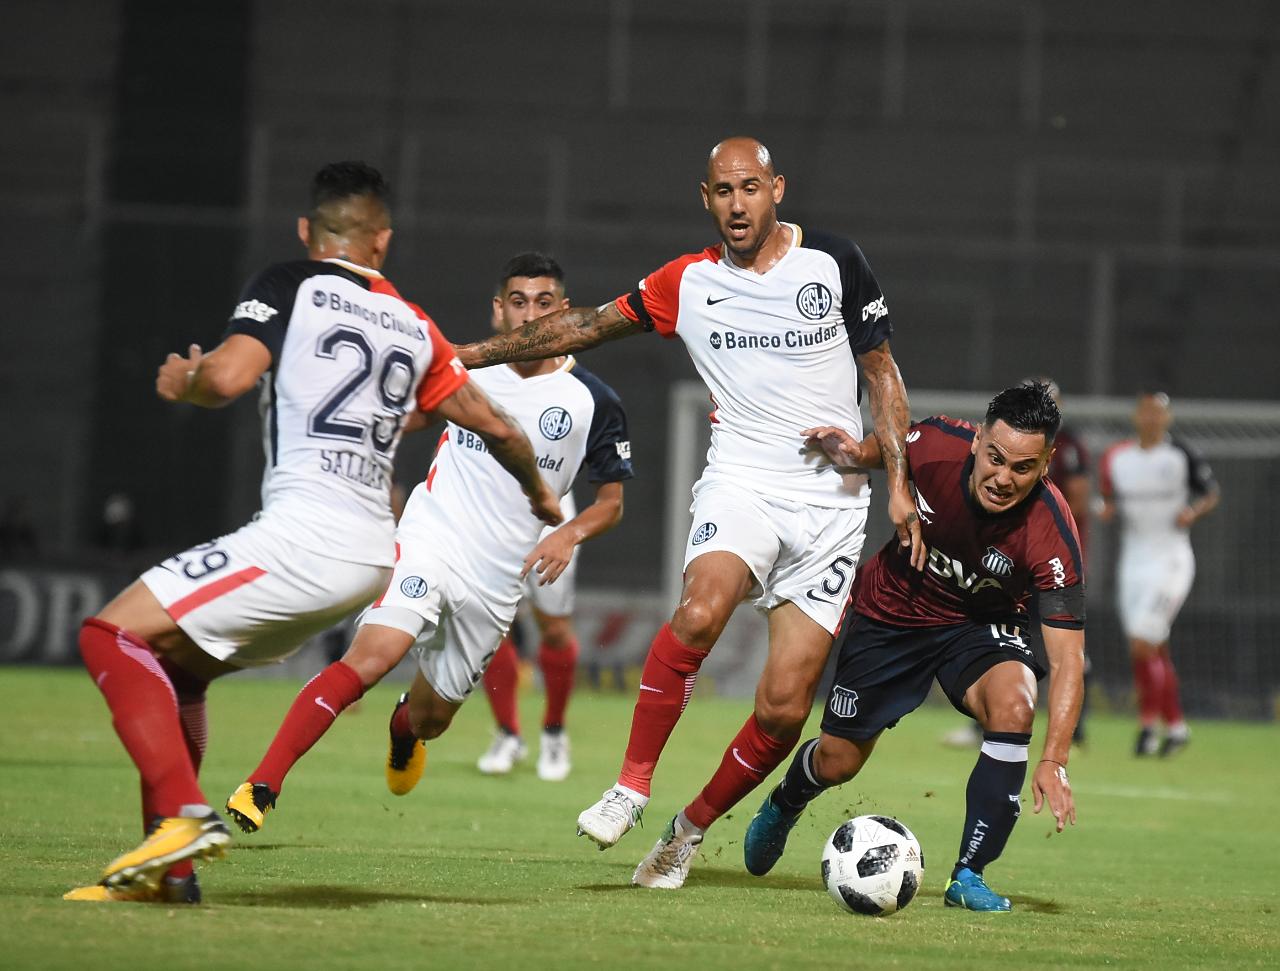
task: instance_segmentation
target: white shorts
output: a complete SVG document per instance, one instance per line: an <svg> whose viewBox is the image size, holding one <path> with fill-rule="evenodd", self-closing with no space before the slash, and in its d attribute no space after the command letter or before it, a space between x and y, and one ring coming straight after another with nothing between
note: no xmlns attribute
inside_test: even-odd
<svg viewBox="0 0 1280 971"><path fill-rule="evenodd" d="M1195 559L1189 544L1160 549L1125 544L1117 570L1118 604L1120 618L1126 637L1160 645L1169 639L1172 625L1190 591L1195 576Z"/></svg>
<svg viewBox="0 0 1280 971"><path fill-rule="evenodd" d="M477 685L513 621L515 608L494 608L492 598L485 598L473 582L448 565L427 536L413 540L411 526L402 518L398 536L400 554L384 594L361 616L359 624L375 624L401 630L415 638L414 648L421 672L437 693L446 700L460 705Z"/></svg>
<svg viewBox="0 0 1280 971"><path fill-rule="evenodd" d="M564 572L552 583L539 586L536 568L525 577L522 583L523 598L534 608L542 614L555 617L567 617L573 615L575 599L576 574L580 547L576 547ZM543 538L557 527L546 527L539 539Z"/></svg>
<svg viewBox="0 0 1280 971"><path fill-rule="evenodd" d="M302 549L255 521L228 535L184 551L145 571L140 578L174 621L206 654L239 667L253 667L278 662L293 653L307 638L330 627L376 598L385 586L388 568L342 561Z"/></svg>
<svg viewBox="0 0 1280 971"><path fill-rule="evenodd" d="M730 481L704 479L695 484L691 528L686 547L684 568L704 552L723 551L734 553L746 563L756 580L754 606L765 611L790 601L834 636L840 628L850 597L852 582L865 538L866 508L840 508L822 507L763 495Z"/></svg>

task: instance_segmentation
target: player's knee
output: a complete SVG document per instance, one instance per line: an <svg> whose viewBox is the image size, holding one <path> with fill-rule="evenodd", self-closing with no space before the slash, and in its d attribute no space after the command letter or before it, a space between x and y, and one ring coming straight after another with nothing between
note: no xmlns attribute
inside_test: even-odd
<svg viewBox="0 0 1280 971"><path fill-rule="evenodd" d="M700 650L710 650L719 636L727 619L727 613L713 598L700 598L687 601L678 607L671 622L672 631L681 642L689 647Z"/></svg>
<svg viewBox="0 0 1280 971"><path fill-rule="evenodd" d="M813 755L813 768L819 780L829 786L840 785L854 778L863 764L862 753L853 744L835 740L828 736L823 736Z"/></svg>
<svg viewBox="0 0 1280 971"><path fill-rule="evenodd" d="M1031 733L1033 724L1035 706L1034 700L1024 692L1011 692L998 698L988 700L986 722L983 727L987 731L996 732Z"/></svg>
<svg viewBox="0 0 1280 971"><path fill-rule="evenodd" d="M798 734L802 729L809 714L810 706L801 697L786 697L767 694L763 694L757 697L755 708L756 718L764 732L775 738L786 738Z"/></svg>
<svg viewBox="0 0 1280 971"><path fill-rule="evenodd" d="M569 647L574 639L574 632L569 618L565 617L545 618L542 627L542 644L551 649L563 649Z"/></svg>

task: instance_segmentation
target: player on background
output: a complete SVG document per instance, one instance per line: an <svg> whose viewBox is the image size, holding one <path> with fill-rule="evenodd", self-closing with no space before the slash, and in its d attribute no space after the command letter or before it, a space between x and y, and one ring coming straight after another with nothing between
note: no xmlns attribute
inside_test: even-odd
<svg viewBox="0 0 1280 971"><path fill-rule="evenodd" d="M1133 420L1138 437L1113 445L1104 455L1100 473L1100 489L1104 503L1101 519L1106 522L1118 516L1121 524L1121 550L1117 576L1119 616L1129 645L1138 697L1140 728L1135 744L1135 755L1169 755L1188 744L1189 734L1180 703L1178 679L1168 649L1172 624L1190 591L1196 568L1189 532L1191 525L1217 507L1221 493L1205 459L1168 431L1172 421L1169 397L1161 391L1140 394ZM1166 729L1162 739L1156 727L1162 718Z"/></svg>
<svg viewBox="0 0 1280 971"><path fill-rule="evenodd" d="M955 708L981 724L984 741L966 792L967 812L958 858L945 891L945 904L980 911L1008 911L1011 903L985 886L984 868L999 857L1019 817L1040 669L1023 637L1032 589L1039 592L1041 629L1051 670L1045 747L1031 779L1036 813L1047 800L1059 832L1077 817L1065 767L1080 704L1084 643L1084 590L1079 544L1068 506L1058 489L1044 478L1061 416L1045 384L1009 388L992 399L981 427L939 416L915 424L907 437L910 466L929 562L923 574L914 571L904 552L892 540L870 560L861 574L853 622L842 645L819 736L802 744L783 781L767 797L748 828L744 844L745 867L756 876L767 873L782 854L788 834L805 807L825 789L851 780L868 760L882 733L924 702L935 677ZM821 427L808 430L834 459L872 468L881 463L874 435L860 444L841 428Z"/></svg>
<svg viewBox="0 0 1280 971"><path fill-rule="evenodd" d="M923 567L918 520L908 488L904 436L910 419L906 394L888 343L891 327L883 296L861 251L850 241L777 221L785 186L766 148L753 138L723 140L712 150L701 192L722 242L673 261L644 278L633 292L597 308L570 308L539 319L514 332L457 349L469 366L544 358L650 330L681 339L713 396L712 441L706 470L694 489L693 524L686 549L684 588L670 622L657 633L646 660L626 751L617 783L578 817L578 830L606 849L633 827L649 800L652 775L663 748L691 695L698 670L739 602L751 595L768 616L769 648L752 715L729 745L708 786L669 823L661 839L636 870L632 882L647 887L681 887L706 829L783 761L799 737L844 610L863 541L869 490L866 474L834 463L820 450L806 450L800 431L819 421L859 430L858 374L865 379L888 474L890 515L913 561Z"/></svg>
<svg viewBox="0 0 1280 971"><path fill-rule="evenodd" d="M262 511L238 531L180 553L149 570L81 627L79 643L85 665L111 708L114 726L140 773L146 840L105 867L100 884L71 892L68 899L198 901L199 892L189 858L220 855L230 835L199 789L197 775L206 740L205 688L214 677L281 660L311 636L373 599L384 588L393 562L393 518L387 501L392 463L406 416L417 410L434 412L473 430L518 478L533 508L550 520L558 507L538 474L532 449L523 432L470 383L451 346L421 309L403 299L381 272L391 237L386 183L377 171L359 161L327 165L313 178L310 213L297 221L308 259L270 266L246 286L221 344L206 356L194 344L186 358L172 353L158 371L157 392L162 399L222 408L262 380L265 468ZM362 689L354 672L334 664L313 681L330 702L355 699ZM313 717L332 720L333 711L313 704Z"/></svg>
<svg viewBox="0 0 1280 971"><path fill-rule="evenodd" d="M584 463L597 490L596 500L571 521L539 539L546 517L533 515L482 440L452 422L446 427L427 477L412 491L396 532L397 561L384 593L361 617L359 629L343 661L367 689L383 677L417 644L419 672L392 714L386 775L391 792L402 796L415 786L427 761L423 740L442 735L480 678L513 620L526 574L550 584L561 575L577 545L611 528L622 517L622 482L631 476L625 414L614 392L569 356L527 366L497 367L471 372L471 382L517 420L536 444L536 463L554 496L566 494ZM345 700L314 690L314 682L301 691L261 763L227 801L227 810L245 832L257 831L275 804L288 771L328 728L334 718L319 719L312 713L318 704L340 711ZM556 291L558 266L539 254L520 254L504 270L507 292L539 294ZM532 309L510 315L527 319L538 312Z"/></svg>
<svg viewBox="0 0 1280 971"><path fill-rule="evenodd" d="M532 572L523 579L523 598L529 605L540 636L537 657L546 695L537 766L538 777L548 781L562 781L571 770L569 736L564 727L580 649L572 621L578 551L575 545L568 563L553 584ZM571 305L564 295L563 269L552 259L533 252L512 258L493 298L493 330L504 334L542 315ZM483 676L485 692L498 727L491 745L478 761L478 767L484 774L506 774L528 754L521 735L517 699L520 660L510 632L503 639ZM616 516L621 517L622 482L603 482L598 485L596 501L613 505L616 492ZM510 366L523 375L548 373L556 368L552 360ZM577 516L571 491L562 498L562 506L567 522ZM551 528L544 530L543 539L550 535Z"/></svg>

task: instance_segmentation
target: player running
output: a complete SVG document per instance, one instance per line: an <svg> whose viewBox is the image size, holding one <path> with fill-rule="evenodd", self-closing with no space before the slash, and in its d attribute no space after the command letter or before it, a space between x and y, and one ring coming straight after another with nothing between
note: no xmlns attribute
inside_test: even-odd
<svg viewBox="0 0 1280 971"><path fill-rule="evenodd" d="M1135 756L1170 755L1189 743L1189 731L1181 708L1178 679L1168 650L1172 624L1191 590L1195 570L1189 527L1219 504L1219 489L1207 461L1184 442L1168 434L1172 418L1168 396L1161 391L1141 394L1133 418L1138 437L1118 443L1105 453L1100 475L1104 522L1118 516L1121 524L1121 551L1117 574L1119 614L1129 645L1138 696L1140 727L1135 743ZM1162 738L1157 729L1161 718L1166 728Z"/></svg>
<svg viewBox="0 0 1280 971"><path fill-rule="evenodd" d="M1035 812L1047 801L1059 831L1077 818L1066 769L1080 705L1084 646L1084 589L1078 537L1065 498L1045 476L1061 416L1045 384L1010 387L992 399L981 427L939 416L915 424L907 438L910 467L929 563L923 574L914 571L905 554L892 540L868 562L860 578L853 623L839 651L837 673L826 704L820 737L803 742L784 779L765 800L749 826L744 843L745 867L755 875L767 874L783 853L788 834L807 805L827 788L849 781L862 769L883 732L923 703L935 678L956 709L981 724L984 742L967 787L967 813L959 853L945 892L945 904L977 911L1008 911L1011 902L985 886L984 868L1000 856L1020 813L1020 791L1025 778L1040 668L1025 640L1026 610L1033 588L1039 592L1040 625L1051 671L1045 743L1031 781ZM840 428L822 427L808 430L836 461L878 468L882 455L875 435L860 443Z"/></svg>
<svg viewBox="0 0 1280 971"><path fill-rule="evenodd" d="M421 776L427 756L422 740L441 736L480 679L512 621L520 599L522 578L532 573L548 584L559 578L577 545L613 527L622 514L622 482L632 475L625 415L614 391L568 356L527 367L498 367L472 372L471 381L525 429L537 448L536 463L554 496L566 495L584 463L598 499L570 521L539 540L545 517L533 515L482 439L452 421L446 428L428 475L411 493L396 533L397 559L386 590L360 618L358 631L344 658L327 669L336 678L327 684L314 679L299 694L260 764L229 798L226 809L245 832L257 831L276 802L288 770L318 741L344 707L388 673L416 645L419 672L392 714L386 775L389 788L399 796L411 791ZM509 288L537 293L555 289L554 264L537 254L523 254L510 262L503 274ZM537 314L533 308L510 314L513 323Z"/></svg>
<svg viewBox="0 0 1280 971"><path fill-rule="evenodd" d="M579 647L572 620L579 548L575 546L561 574L552 582L532 571L522 580L522 598L529 606L539 634L537 661L544 682L545 702L536 771L540 780L563 781L571 771L570 744L565 725L568 704L574 685ZM564 295L564 272L555 260L532 252L512 258L493 298L493 327L497 333L506 333L541 315L571 306ZM483 677L484 690L497 726L492 743L477 761L480 772L493 775L507 774L528 755L521 733L517 699L519 656L511 632L502 640ZM622 482L602 482L597 485L595 503L612 508L615 524L622 514ZM555 370L553 360L510 365L524 376ZM578 516L571 491L562 497L562 509L568 522ZM543 530L543 540L553 531L550 527Z"/></svg>
<svg viewBox="0 0 1280 971"><path fill-rule="evenodd" d="M205 688L214 677L282 660L310 636L375 599L385 586L394 559L394 523L388 500L392 463L406 418L417 410L447 417L490 448L517 480L536 513L553 522L558 506L538 474L534 452L521 429L469 381L450 344L421 309L403 299L381 272L392 234L383 176L362 162L326 165L313 179L310 212L297 222L308 259L270 266L246 286L221 344L207 355L193 344L187 357L171 354L158 371L158 396L206 407L224 407L261 381L266 468L262 511L241 530L181 552L149 570L80 628L79 644L84 663L111 710L115 729L141 774L145 841L106 866L99 884L69 892L72 900L199 902L200 895L190 858L220 856L231 837L196 783L206 739ZM313 681L329 699L359 695L360 683L351 672L330 668ZM334 711L314 704L315 717L332 720Z"/></svg>
<svg viewBox="0 0 1280 971"><path fill-rule="evenodd" d="M648 802L655 764L693 691L697 673L738 603L750 596L767 615L770 647L751 716L729 745L708 786L671 821L658 843L633 874L633 883L652 888L680 887L706 830L784 760L799 737L844 610L862 544L870 493L866 474L833 461L820 450L806 450L800 431L819 421L860 431L857 402L859 369L870 393L870 404L888 472L890 515L913 562L923 567L924 552L909 488L903 439L910 419L905 390L888 345L891 328L884 297L856 244L776 219L786 186L764 145L751 138L730 138L712 149L701 195L721 238L720 244L678 258L646 277L633 292L597 308L569 308L457 352L471 366L562 355L647 330L681 339L713 396L712 439L706 471L694 488L693 524L686 548L684 589L671 619L656 635L645 663L624 761L616 784L578 817L578 830L606 849L637 823Z"/></svg>

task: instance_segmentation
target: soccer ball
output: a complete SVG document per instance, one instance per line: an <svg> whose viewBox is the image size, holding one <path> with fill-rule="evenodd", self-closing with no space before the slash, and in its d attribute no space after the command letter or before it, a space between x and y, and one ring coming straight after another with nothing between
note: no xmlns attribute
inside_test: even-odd
<svg viewBox="0 0 1280 971"><path fill-rule="evenodd" d="M894 818L868 814L851 819L837 828L825 845L821 867L822 879L831 897L843 908L854 913L877 916L890 914L904 907L914 898L922 881L924 869L923 853L917 840L908 828Z"/></svg>

